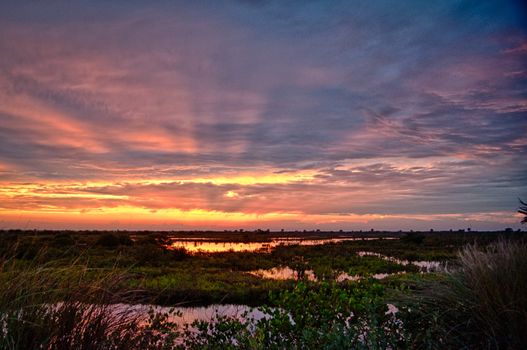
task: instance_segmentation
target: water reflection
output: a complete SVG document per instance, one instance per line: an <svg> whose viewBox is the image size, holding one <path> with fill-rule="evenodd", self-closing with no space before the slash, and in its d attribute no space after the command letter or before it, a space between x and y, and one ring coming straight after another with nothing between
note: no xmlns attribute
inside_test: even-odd
<svg viewBox="0 0 527 350"><path fill-rule="evenodd" d="M291 268L287 266L285 267L276 267L268 270L262 269L257 270L249 272L249 273L258 277L263 278L281 280L285 280L292 279L296 280L301 279L298 272ZM304 273L304 277L311 281L316 281L317 279L313 271L314 270L305 270Z"/></svg>
<svg viewBox="0 0 527 350"><path fill-rule="evenodd" d="M349 281L357 281L361 279L366 277L358 275L350 275L344 272L341 272L336 278L337 283L338 282ZM403 274L407 273L404 271L399 271L401 272L391 273L377 273L367 277L370 277L379 280L395 275Z"/></svg>
<svg viewBox="0 0 527 350"><path fill-rule="evenodd" d="M356 253L361 256L372 256L376 257L392 262L405 266L410 265L418 266L421 272L440 272L446 270L446 264L438 261L411 261L392 257L378 253L367 251L360 251Z"/></svg>
<svg viewBox="0 0 527 350"><path fill-rule="evenodd" d="M446 270L446 264L438 261L411 261L399 259L374 252L364 251L360 251L356 254L360 256L373 256L405 266L410 264L419 267L421 273L439 272ZM287 266L283 267L277 267L269 269L262 269L248 272L256 277L280 280L298 280L302 278L297 271ZM357 281L366 277L358 275L351 275L345 272L338 272L334 280L338 282L349 281ZM394 275L405 274L406 270L394 273L378 273L368 276L378 280ZM318 280L313 270L304 270L304 278L310 281L316 281Z"/></svg>
<svg viewBox="0 0 527 350"><path fill-rule="evenodd" d="M243 321L249 319L260 320L266 316L261 310L244 305L226 304L215 304L207 306L195 307L167 307L155 305L146 305L115 304L111 306L115 314L128 314L146 318L151 310L157 313L168 313L168 321L182 327L187 324L191 324L195 321L212 321L218 316L232 317Z"/></svg>
<svg viewBox="0 0 527 350"><path fill-rule="evenodd" d="M290 238L284 238L278 237L265 242L229 242L207 241L203 238L181 239L172 239L168 247L174 249L183 248L192 253L202 253L237 252L269 252L276 247L282 245L286 246L293 245L297 245L310 246L344 242L349 241L372 240L378 240L378 237L367 237L363 238L351 237L343 237L324 239L312 239ZM383 239L398 239L394 237L383 237Z"/></svg>
<svg viewBox="0 0 527 350"><path fill-rule="evenodd" d="M287 266L283 267L276 267L268 270L263 269L251 271L249 273L255 276L262 278L272 279L279 280L299 280L303 278L299 276L298 272ZM344 272L340 272L335 276L335 281L339 282L350 281L357 281L366 277L358 275L351 275ZM316 282L318 280L313 270L304 270L304 278L310 281ZM404 270L403 272L391 273L379 273L368 276L380 280L392 275L401 274L405 273Z"/></svg>

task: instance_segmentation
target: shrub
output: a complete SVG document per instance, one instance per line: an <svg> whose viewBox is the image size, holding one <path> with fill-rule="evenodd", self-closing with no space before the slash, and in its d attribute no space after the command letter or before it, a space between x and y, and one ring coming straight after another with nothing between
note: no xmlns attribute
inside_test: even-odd
<svg viewBox="0 0 527 350"><path fill-rule="evenodd" d="M424 242L425 238L426 237L422 234L414 232L407 232L401 239L401 241L410 243L420 245Z"/></svg>
<svg viewBox="0 0 527 350"><path fill-rule="evenodd" d="M181 261L189 257L189 255L186 249L184 248L176 248L168 251L171 259L177 261Z"/></svg>
<svg viewBox="0 0 527 350"><path fill-rule="evenodd" d="M99 237L96 242L96 245L102 246L107 248L114 249L119 245L119 241L118 237L112 234L104 234Z"/></svg>

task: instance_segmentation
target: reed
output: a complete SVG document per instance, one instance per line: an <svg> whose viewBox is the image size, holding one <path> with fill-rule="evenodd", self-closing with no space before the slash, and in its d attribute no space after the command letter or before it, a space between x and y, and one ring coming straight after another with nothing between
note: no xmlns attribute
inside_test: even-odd
<svg viewBox="0 0 527 350"><path fill-rule="evenodd" d="M0 257L0 332L0 350L45 349L49 350L76 349L158 349L169 345L176 337L175 331L168 321L168 315L151 312L148 316L135 312L131 304L138 301L134 293L122 291L121 286L128 276L124 271L113 268L92 270L79 259L72 260L69 264L61 264L60 268L51 263L42 263L40 258L46 254L42 250L32 261L21 261L6 253Z"/></svg>
<svg viewBox="0 0 527 350"><path fill-rule="evenodd" d="M414 299L413 315L407 321L407 326L414 323L416 343L421 343L423 348L435 348L520 349L527 343L527 244L521 240L512 241L503 239L484 247L473 244L465 246L459 253L459 264L457 268L447 273L441 280L426 286L422 292L410 297Z"/></svg>

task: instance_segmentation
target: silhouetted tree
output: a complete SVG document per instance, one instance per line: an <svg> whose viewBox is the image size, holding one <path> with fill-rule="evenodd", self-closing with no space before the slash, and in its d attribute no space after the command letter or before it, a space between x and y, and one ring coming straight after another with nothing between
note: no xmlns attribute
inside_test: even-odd
<svg viewBox="0 0 527 350"><path fill-rule="evenodd" d="M519 198L520 204L520 205L518 209L518 212L524 215L526 215L525 216L521 222L523 223L527 223L527 203L524 202L520 199Z"/></svg>

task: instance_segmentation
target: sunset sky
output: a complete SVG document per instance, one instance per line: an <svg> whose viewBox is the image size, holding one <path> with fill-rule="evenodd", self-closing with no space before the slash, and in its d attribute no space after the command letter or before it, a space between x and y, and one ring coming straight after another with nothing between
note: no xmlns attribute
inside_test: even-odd
<svg viewBox="0 0 527 350"><path fill-rule="evenodd" d="M518 197L527 199L527 7L518 1L131 1L0 1L0 228L143 229L389 229L485 229L519 228Z"/></svg>

